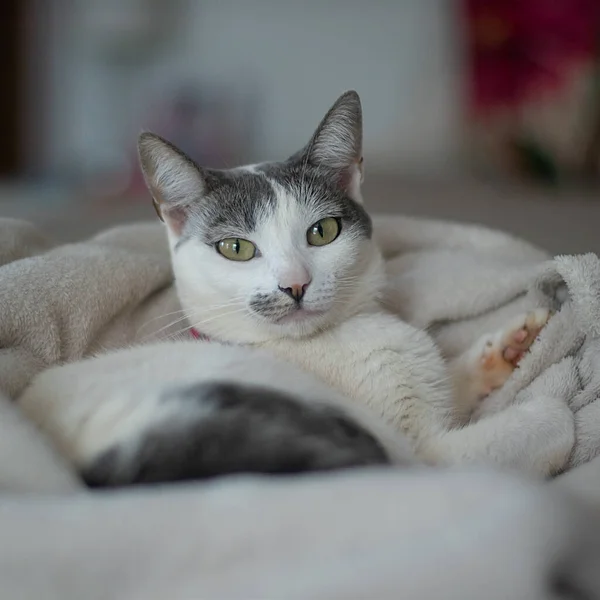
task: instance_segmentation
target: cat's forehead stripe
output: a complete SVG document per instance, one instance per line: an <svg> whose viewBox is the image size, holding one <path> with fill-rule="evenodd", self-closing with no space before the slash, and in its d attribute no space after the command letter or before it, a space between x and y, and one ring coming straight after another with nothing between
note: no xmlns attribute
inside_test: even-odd
<svg viewBox="0 0 600 600"><path fill-rule="evenodd" d="M190 212L187 225L177 246L193 237L198 237L207 243L213 243L224 237L248 235L256 231L260 224L272 217L276 212L281 213L290 202L300 203L307 207L316 220L330 215L344 218L350 223L355 233L364 237L371 237L370 219L364 209L326 183L326 174L312 168L307 170L302 164L294 165L287 163L263 163L222 171L206 171L206 194Z"/></svg>
<svg viewBox="0 0 600 600"><path fill-rule="evenodd" d="M261 171L277 186L288 191L283 197L293 197L297 201L314 209L314 218L322 218L326 216L343 217L351 226L353 233L361 237L371 238L372 232L372 223L368 214L361 205L353 201L341 190L331 185L331 181L335 178L336 174L330 171L305 164L302 160L282 163L264 163L253 167Z"/></svg>
<svg viewBox="0 0 600 600"><path fill-rule="evenodd" d="M207 192L190 214L188 224L184 233L187 238L199 237L205 241L211 243L222 237L233 235L241 235L255 230L259 222L274 211L276 204L276 197L273 189L266 177L261 173L254 172L253 167L242 167L226 171L209 171L206 177Z"/></svg>

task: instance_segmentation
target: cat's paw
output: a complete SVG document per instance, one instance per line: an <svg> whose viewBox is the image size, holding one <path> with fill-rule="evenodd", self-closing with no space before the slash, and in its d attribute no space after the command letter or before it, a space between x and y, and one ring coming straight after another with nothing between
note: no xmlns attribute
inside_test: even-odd
<svg viewBox="0 0 600 600"><path fill-rule="evenodd" d="M482 384L482 396L486 395L504 384L518 365L524 355L528 351L551 316L551 312L547 309L536 309L518 317L512 321L504 328L482 340L481 353L478 366Z"/></svg>
<svg viewBox="0 0 600 600"><path fill-rule="evenodd" d="M548 321L551 314L548 309L536 309L525 314L512 321L504 328L492 335L486 344L481 359L484 368L494 369L498 363L507 363L514 369L534 342L542 329Z"/></svg>

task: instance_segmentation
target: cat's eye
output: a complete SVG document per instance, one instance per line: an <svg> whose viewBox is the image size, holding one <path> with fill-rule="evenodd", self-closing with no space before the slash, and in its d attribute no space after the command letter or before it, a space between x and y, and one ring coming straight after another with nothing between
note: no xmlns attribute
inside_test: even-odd
<svg viewBox="0 0 600 600"><path fill-rule="evenodd" d="M341 231L341 221L338 219L330 217L321 220L311 226L307 231L307 240L310 245L315 246L323 246L332 243L337 238Z"/></svg>
<svg viewBox="0 0 600 600"><path fill-rule="evenodd" d="M256 247L252 242L238 238L227 238L220 241L216 245L217 251L224 257L233 261L248 261L256 256Z"/></svg>

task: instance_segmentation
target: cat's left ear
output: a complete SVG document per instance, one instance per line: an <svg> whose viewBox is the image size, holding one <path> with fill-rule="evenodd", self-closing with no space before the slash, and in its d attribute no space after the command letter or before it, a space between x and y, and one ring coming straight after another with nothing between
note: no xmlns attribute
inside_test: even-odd
<svg viewBox="0 0 600 600"><path fill-rule="evenodd" d="M321 166L329 170L337 185L343 188L348 195L358 202L362 202L360 188L363 178L362 135L362 109L359 95L354 91L348 91L338 98L322 120L307 146L299 153L291 158L297 160L305 160L316 166Z"/></svg>
<svg viewBox="0 0 600 600"><path fill-rule="evenodd" d="M199 201L205 192L205 179L201 169L188 157L184 153L169 142L157 135L149 132L143 132L138 139L138 150L140 163L144 178L153 200L154 206L158 215L167 225L174 234L180 234L187 219L190 208Z"/></svg>

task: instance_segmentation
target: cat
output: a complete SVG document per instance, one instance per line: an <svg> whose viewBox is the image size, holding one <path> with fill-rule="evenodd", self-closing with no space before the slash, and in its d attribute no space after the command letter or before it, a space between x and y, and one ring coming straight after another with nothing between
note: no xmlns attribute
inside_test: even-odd
<svg viewBox="0 0 600 600"><path fill-rule="evenodd" d="M414 464L448 465L470 462L488 462L545 477L561 470L574 444L573 418L569 407L559 399L540 397L493 414L470 420L483 397L505 382L550 316L542 309L518 316L499 331L485 335L462 355L446 363L431 337L382 308L381 295L385 285L384 262L372 235L372 222L363 205L362 108L357 92L343 93L327 113L306 146L286 160L220 170L202 168L166 140L152 133L141 133L138 143L141 168L158 214L165 224L178 295L197 341L180 341L130 349L47 370L36 378L20 399L20 404L82 472L90 485L111 485L203 477L237 471L290 472L372 464Z"/></svg>

